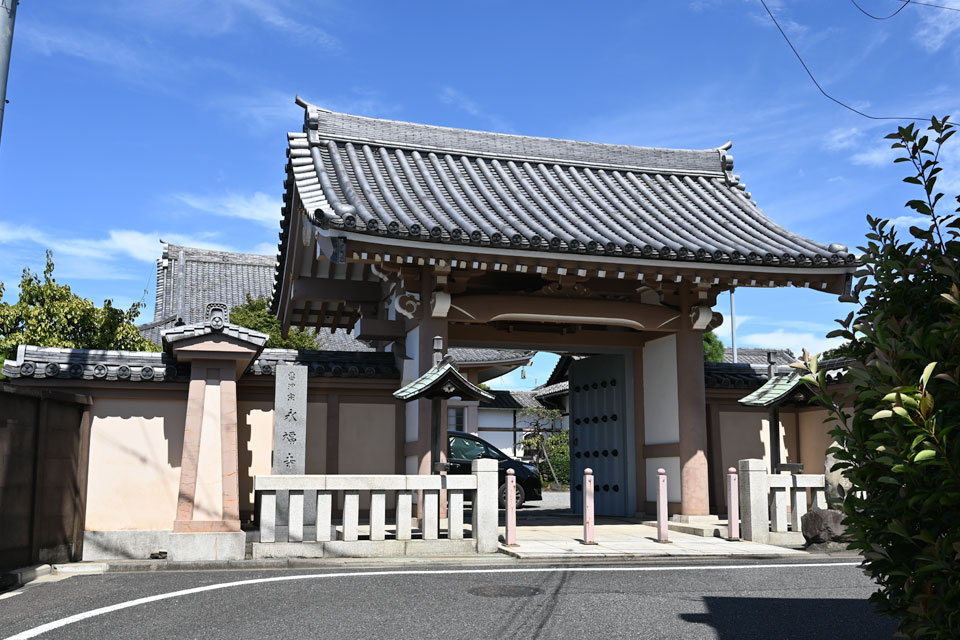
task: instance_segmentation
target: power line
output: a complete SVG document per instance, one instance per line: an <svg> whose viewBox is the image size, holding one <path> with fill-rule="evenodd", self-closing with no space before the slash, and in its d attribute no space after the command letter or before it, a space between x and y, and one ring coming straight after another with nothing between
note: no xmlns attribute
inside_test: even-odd
<svg viewBox="0 0 960 640"><path fill-rule="evenodd" d="M860 12L869 17L876 20L887 20L892 18L905 8L910 4L911 0L908 0L903 4L895 11L891 14L885 17L881 16L876 16L868 12L859 5L855 0L851 0L852 3Z"/></svg>
<svg viewBox="0 0 960 640"><path fill-rule="evenodd" d="M897 0L908 4L919 5L929 7L937 8L945 10L960 11L960 7L948 6L917 1L918 0Z"/></svg>
<svg viewBox="0 0 960 640"><path fill-rule="evenodd" d="M887 117L873 116L856 109L827 93L819 83L785 32L764 0L759 0L771 18L771 19L817 88L825 97L844 108L849 110L863 117L873 120L901 120L924 121L928 118L900 117Z"/></svg>

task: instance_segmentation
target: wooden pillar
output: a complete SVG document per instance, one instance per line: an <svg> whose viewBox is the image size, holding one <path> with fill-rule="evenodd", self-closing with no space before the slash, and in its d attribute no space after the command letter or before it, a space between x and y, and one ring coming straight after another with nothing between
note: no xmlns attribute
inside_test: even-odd
<svg viewBox="0 0 960 640"><path fill-rule="evenodd" d="M702 332L690 329L688 315L684 313L684 328L676 334L678 387L679 447L681 474L681 515L709 515L709 480L707 454L707 423L706 418Z"/></svg>

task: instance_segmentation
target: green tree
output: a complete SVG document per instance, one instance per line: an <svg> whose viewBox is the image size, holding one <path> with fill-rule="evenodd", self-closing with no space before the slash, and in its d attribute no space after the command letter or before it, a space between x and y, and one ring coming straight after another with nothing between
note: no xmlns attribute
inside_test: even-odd
<svg viewBox="0 0 960 640"><path fill-rule="evenodd" d="M322 340L311 330L301 330L297 328L291 328L286 338L282 337L281 325L279 321L269 310L269 299L265 297L253 297L247 294L247 299L244 304L234 307L230 313L230 322L234 324L267 334L269 338L266 344L267 348L281 348L303 350L315 350L321 348Z"/></svg>
<svg viewBox="0 0 960 640"><path fill-rule="evenodd" d="M723 362L724 356L724 345L714 332L711 331L704 333L703 338L704 362Z"/></svg>
<svg viewBox="0 0 960 640"><path fill-rule="evenodd" d="M13 303L0 302L0 356L7 359L15 357L17 346L23 344L49 347L156 351L160 348L141 336L134 323L144 305L143 301L135 303L127 310L118 309L107 299L99 309L92 301L74 294L69 286L57 283L53 276L54 268L52 252L46 253L46 263L42 276L26 268L22 273L19 299ZM4 292L4 285L0 282L0 299Z"/></svg>
<svg viewBox="0 0 960 640"><path fill-rule="evenodd" d="M906 204L928 222L909 228L911 238L903 242L888 220L867 217L871 231L863 248L863 270L854 290L861 306L840 322L841 328L829 334L850 340L843 350L857 358L845 378L853 389L843 395L828 384L815 356L803 352L809 374L803 379L818 389L818 398L830 411L837 427L831 433L839 445L829 450L839 462L835 466L852 484L842 503L848 530L854 541L849 547L862 551L866 571L875 579L880 589L870 597L881 613L897 617L900 631L910 638L954 639L960 637L960 436L960 387L960 221L956 211L942 216L937 207L944 195L935 188L941 170L940 151L956 129L946 120L933 119L926 132L909 124L887 137L913 170L903 181L919 186L924 196Z"/></svg>
<svg viewBox="0 0 960 640"><path fill-rule="evenodd" d="M546 471L550 471L550 476L555 484L569 484L569 452L568 447L564 453L560 453L555 446L551 449L550 442L555 433L545 439L544 431L553 429L556 424L562 419L562 412L556 409L539 406L535 407L527 407L521 410L519 415L533 432L524 438L524 448L533 447L535 451L534 459L542 478L547 476Z"/></svg>

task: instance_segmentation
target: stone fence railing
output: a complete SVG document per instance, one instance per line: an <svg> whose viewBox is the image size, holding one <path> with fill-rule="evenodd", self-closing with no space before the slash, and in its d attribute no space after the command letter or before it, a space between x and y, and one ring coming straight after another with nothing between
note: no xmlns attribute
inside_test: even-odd
<svg viewBox="0 0 960 640"><path fill-rule="evenodd" d="M473 461L471 475L269 475L254 477L254 488L260 505L259 516L260 540L253 545L253 557L378 557L416 555L454 555L466 553L495 553L498 547L498 466L495 460L482 459ZM286 528L278 524L278 492L289 492ZM305 522L304 494L316 495L316 521ZM361 524L360 498L362 493L369 494L369 516L366 523ZM387 493L394 495L395 513L392 524L387 522ZM472 519L469 529L464 524L465 496L470 498ZM422 505L420 519L414 520L414 496ZM447 521L441 521L441 501L444 496L446 500ZM310 540L305 538L305 531L312 533Z"/></svg>
<svg viewBox="0 0 960 640"><path fill-rule="evenodd" d="M739 460L739 501L742 539L762 543L772 542L771 537L785 539L789 532L801 542L801 519L808 509L808 491L811 495L812 506L823 509L827 507L825 491L825 479L823 474L798 474L794 475L768 474L765 460L755 459ZM790 510L788 519L788 503Z"/></svg>

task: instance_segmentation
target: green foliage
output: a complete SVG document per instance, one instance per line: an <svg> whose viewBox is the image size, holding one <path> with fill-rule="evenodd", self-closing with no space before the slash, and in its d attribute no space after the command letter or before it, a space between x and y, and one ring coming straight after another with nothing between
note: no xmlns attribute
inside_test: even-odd
<svg viewBox="0 0 960 640"><path fill-rule="evenodd" d="M703 340L704 362L723 362L724 356L724 345L714 332L710 331L703 334Z"/></svg>
<svg viewBox="0 0 960 640"><path fill-rule="evenodd" d="M880 587L871 597L880 612L898 618L900 631L911 638L953 639L960 637L960 433L956 432L960 421L960 265L960 218L954 213L941 215L936 207L944 195L936 190L941 147L955 133L952 123L934 118L926 132L909 125L888 136L912 170L905 182L920 186L924 196L906 205L929 220L929 225L910 227L911 238L903 242L887 220L868 217L870 228L863 258L864 266L854 290L861 307L839 322L842 327L828 335L849 339L846 350L858 359L846 375L853 388L846 397L827 386L824 372L818 369L816 356L803 353L809 373L804 379L818 388L818 399L827 405L839 426L832 433L840 446L831 449L852 487L843 502L846 523L854 541L850 546L863 552L865 568Z"/></svg>
<svg viewBox="0 0 960 640"><path fill-rule="evenodd" d="M144 303L139 301L126 310L115 308L109 300L105 300L102 308L96 307L93 302L74 294L68 285L58 284L53 276L54 266L52 252L46 253L46 265L42 276L24 268L21 279L19 299L13 304L0 302L0 358L14 358L17 346L23 344L49 347L156 351L160 348L142 337L134 324ZM4 287L0 282L0 299L3 295Z"/></svg>
<svg viewBox="0 0 960 640"><path fill-rule="evenodd" d="M544 437L544 431L553 429L556 424L562 419L562 411L555 409L539 406L523 408L519 413L528 428L532 428L533 432L524 438L524 449L535 451L534 461L538 468L542 479L548 482L555 482L561 484L569 484L570 467L569 458L569 447L566 431L558 433L552 433Z"/></svg>
<svg viewBox="0 0 960 640"><path fill-rule="evenodd" d="M255 298L248 294L246 302L233 308L230 313L230 323L270 335L265 347L272 348L282 348L302 350L316 350L321 348L322 341L313 331L291 328L286 339L282 335L280 322L269 310L269 299L265 297Z"/></svg>

